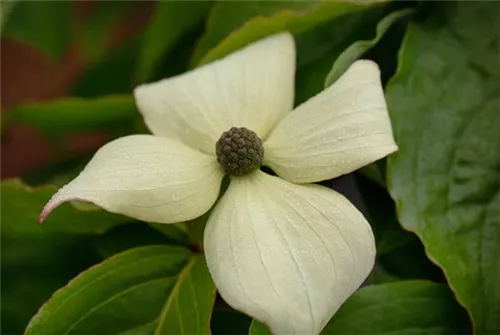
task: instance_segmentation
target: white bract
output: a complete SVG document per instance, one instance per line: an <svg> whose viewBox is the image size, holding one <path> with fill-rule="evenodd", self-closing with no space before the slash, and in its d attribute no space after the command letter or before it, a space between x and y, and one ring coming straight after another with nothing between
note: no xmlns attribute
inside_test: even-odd
<svg viewBox="0 0 500 335"><path fill-rule="evenodd" d="M295 49L293 38L289 33L281 33L256 42L222 59L179 76L140 86L134 92L138 107L153 135L136 135L117 139L101 148L77 178L59 190L50 200L41 214L41 221L56 207L66 201L81 200L93 203L109 211L152 222L171 223L193 219L208 211L217 200L224 171L216 160L215 145L222 133L234 126L252 129L262 141L264 149L264 163L280 177L270 175L258 169L243 176L231 176L230 185L209 216L204 237L204 246L208 266L218 290L227 303L265 323L277 334L318 334L340 306L362 283L373 267L375 256L374 238L369 225L361 213L339 193L313 183L343 175L379 159L397 150L393 137L377 65L371 61L361 60L354 63L335 84L293 110L294 91Z"/></svg>

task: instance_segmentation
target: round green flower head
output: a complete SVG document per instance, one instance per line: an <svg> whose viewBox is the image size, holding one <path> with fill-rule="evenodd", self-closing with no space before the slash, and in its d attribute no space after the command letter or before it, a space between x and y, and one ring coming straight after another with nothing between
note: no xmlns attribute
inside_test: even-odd
<svg viewBox="0 0 500 335"><path fill-rule="evenodd" d="M252 171L258 169L263 164L264 150L260 139L255 132L243 127L232 127L231 129L223 133L220 138L216 143L216 152L217 160L224 170L227 173L234 176L239 176L247 174Z"/></svg>

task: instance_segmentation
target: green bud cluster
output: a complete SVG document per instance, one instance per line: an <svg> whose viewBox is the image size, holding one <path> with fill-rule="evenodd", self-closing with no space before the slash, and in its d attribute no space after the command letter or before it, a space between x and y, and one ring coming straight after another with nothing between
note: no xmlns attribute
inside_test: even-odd
<svg viewBox="0 0 500 335"><path fill-rule="evenodd" d="M245 128L232 127L231 129L223 133L216 144L216 150L217 160L226 172L231 175L238 176L244 175L261 167L263 163L264 155L264 149L260 139L255 132Z"/></svg>

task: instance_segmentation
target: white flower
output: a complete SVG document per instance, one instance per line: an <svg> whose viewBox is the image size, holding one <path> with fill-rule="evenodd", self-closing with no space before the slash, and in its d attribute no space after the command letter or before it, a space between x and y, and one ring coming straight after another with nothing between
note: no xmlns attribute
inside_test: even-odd
<svg viewBox="0 0 500 335"><path fill-rule="evenodd" d="M335 84L292 111L294 96L295 49L293 38L289 33L281 33L256 42L220 60L178 76L138 87L134 93L139 108L153 135L136 135L117 139L101 148L77 178L61 189L52 197L41 214L41 221L59 204L73 199L91 202L109 211L152 222L171 223L193 219L208 211L217 199L224 170L216 159L225 150L229 161L225 166L243 164L241 155L254 154L260 147L259 139L242 141L243 153L231 147L223 149L216 158L216 143L223 133L234 127L244 127L255 132L262 141L264 165L270 167L279 177L272 176L258 169L231 175L231 183L209 217L204 237L204 245L208 266L219 292L228 304L266 323L275 334L318 334L341 305L361 284L373 267L375 255L374 239L369 225L360 212L340 194L323 186L308 184L344 175L396 151L377 64L364 60L355 62ZM256 136L241 128L244 136ZM247 151L249 142L257 149Z"/></svg>

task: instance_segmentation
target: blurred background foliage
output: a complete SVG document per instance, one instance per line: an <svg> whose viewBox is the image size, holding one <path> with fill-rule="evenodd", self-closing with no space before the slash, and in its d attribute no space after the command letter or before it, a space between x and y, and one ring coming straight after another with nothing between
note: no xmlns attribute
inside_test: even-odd
<svg viewBox="0 0 500 335"><path fill-rule="evenodd" d="M380 64L384 86L393 77L402 61L428 52L426 63L421 65L423 82L428 84L425 70L439 68L437 56L455 57L456 46L444 32L454 24L448 19L453 13L462 24L460 42L468 49L471 37L489 30L494 37L482 57L498 57L498 35L495 31L495 4L485 4L467 14L467 4L443 2L340 0L336 1L229 1L1 1L1 107L2 192L1 289L1 334L22 334L34 314L51 295L79 273L103 261L111 267L137 259L151 252L150 245L165 245L157 251L169 259L161 265L162 276L172 275L173 281L145 292L146 296L163 292L165 300L199 299L210 316L211 302L215 299L212 316L201 320L209 325L213 334L259 334L268 332L265 327L227 306L216 294L198 255L193 249L191 223L166 226L136 222L128 218L103 212L91 206L66 204L56 211L43 227L36 224L41 208L55 190L76 176L97 148L108 141L128 134L148 132L135 106L131 92L136 85L176 75L221 57L257 39L285 29L294 33L297 46L296 104L303 102L329 85L357 58L370 58ZM476 334L499 333L499 291L491 284L500 278L500 268L491 261L481 269L455 276L450 268L470 265L476 250L463 251L459 260L447 262L452 248L429 255L429 244L452 243L450 235L431 233L415 224L426 220L426 208L411 205L401 190L415 181L398 170L408 168L405 156L407 145L397 142L404 153L392 162L380 161L353 174L323 183L344 193L365 213L373 227L377 242L377 264L364 287L347 302L324 330L324 334L433 334L470 333L472 325L463 305L473 317ZM408 96L422 99L418 80L404 85L418 76L407 69L390 82L389 103L397 140L403 139L404 113L419 112L401 102ZM137 319L127 333L180 333L175 326L160 325L156 318L162 306L161 301L144 302L135 296L133 303L148 312L133 317L124 309L122 318ZM107 311L94 316L70 333L88 333L97 329L109 329L109 333L125 332L117 326L121 321ZM70 332L62 323L47 317L45 329L34 319L27 334ZM182 279L191 276L200 277L201 297L187 298ZM94 266L73 282L47 305L49 309L69 291L100 270ZM500 224L495 220L489 227L497 240L481 252L500 256ZM491 276L478 287L461 284L478 276ZM96 303L82 299L76 313L80 315ZM173 312L183 314L188 325L192 308L188 304ZM494 193L480 201L500 206ZM444 49L433 49L432 39L445 41ZM430 86L436 89L443 78L436 76ZM488 68L498 80L498 64ZM485 11L489 13L481 27L480 17ZM70 322L74 316L68 311L64 317ZM442 224L443 231L452 231L450 225ZM423 127L418 120L413 120L414 128ZM108 282L109 287L118 287L119 282ZM474 235L472 244L482 239ZM169 250L173 250L175 260L171 260ZM493 182L498 192L498 177ZM446 209L436 215L446 216ZM407 88L403 94L393 92Z"/></svg>

